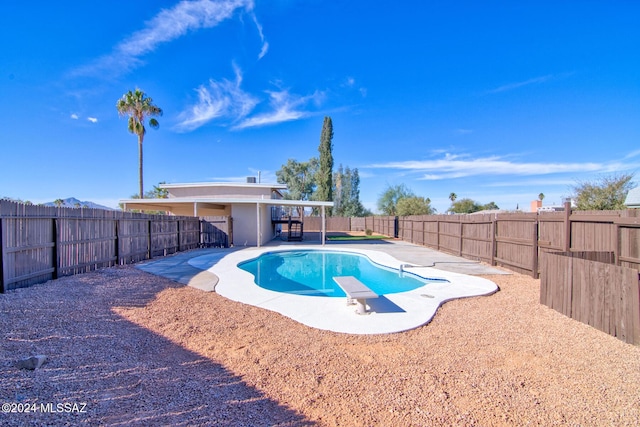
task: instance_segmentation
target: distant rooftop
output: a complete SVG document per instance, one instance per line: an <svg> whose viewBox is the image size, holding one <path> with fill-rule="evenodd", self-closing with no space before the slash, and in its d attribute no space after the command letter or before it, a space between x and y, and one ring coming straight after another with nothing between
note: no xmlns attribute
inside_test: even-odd
<svg viewBox="0 0 640 427"><path fill-rule="evenodd" d="M197 183L184 183L164 184L160 184L160 188L183 188L206 187L230 187L253 188L262 188L283 189L287 189L286 184L272 183L264 183L242 182L201 182Z"/></svg>
<svg viewBox="0 0 640 427"><path fill-rule="evenodd" d="M625 205L629 208L640 208L640 187L636 187L636 188L631 189L627 194L626 200L625 201Z"/></svg>

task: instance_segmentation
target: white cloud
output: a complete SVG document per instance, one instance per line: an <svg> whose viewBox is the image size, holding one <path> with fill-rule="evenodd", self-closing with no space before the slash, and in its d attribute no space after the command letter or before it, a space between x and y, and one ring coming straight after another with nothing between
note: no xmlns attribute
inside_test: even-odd
<svg viewBox="0 0 640 427"><path fill-rule="evenodd" d="M94 117L88 117L87 120L93 123L97 123L98 121L98 119Z"/></svg>
<svg viewBox="0 0 640 427"><path fill-rule="evenodd" d="M190 32L203 28L210 28L231 17L238 8L253 9L253 0L227 0L221 1L203 0L195 1L182 1L170 9L164 9L153 18L145 24L145 28L134 33L116 46L111 54L102 57L90 64L75 70L72 74L79 75L93 74L105 70L110 70L111 74L128 72L142 63L141 57L150 52L154 51L160 44L172 41Z"/></svg>
<svg viewBox="0 0 640 427"><path fill-rule="evenodd" d="M195 90L198 94L198 101L193 105L189 107L178 116L180 122L174 128L179 131L189 131L194 130L217 118L226 118L232 121L240 120L245 117L251 112L258 102L258 100L241 89L242 77L241 71L234 63L234 69L236 76L235 81L223 80L219 82L211 79L207 85L202 85Z"/></svg>
<svg viewBox="0 0 640 427"><path fill-rule="evenodd" d="M262 46L261 52L259 54L258 59L262 59L266 54L268 50L269 46L269 44L268 42L264 42Z"/></svg>
<svg viewBox="0 0 640 427"><path fill-rule="evenodd" d="M267 91L270 98L271 111L248 118L244 120L238 125L234 126L234 129L241 129L275 124L287 121L297 120L312 114L304 109L309 102L320 103L325 94L317 91L313 94L308 96L291 95L286 89L281 91Z"/></svg>
<svg viewBox="0 0 640 427"><path fill-rule="evenodd" d="M517 82L508 84L489 90L484 93L488 94L493 94L513 90L525 86L535 84L543 83L552 79L554 77L551 75L545 75L547 76L542 76L526 80L526 81Z"/></svg>
<svg viewBox="0 0 640 427"><path fill-rule="evenodd" d="M627 159L633 158L639 156L640 154L640 150L636 150L627 154L624 158Z"/></svg>
<svg viewBox="0 0 640 427"><path fill-rule="evenodd" d="M262 45L261 50L258 56L258 60L262 59L267 53L269 48L269 44L265 39L262 26L257 19L257 17L252 12L252 18L255 24L259 34Z"/></svg>
<svg viewBox="0 0 640 427"><path fill-rule="evenodd" d="M498 156L483 157L475 159L457 155L446 154L444 158L432 160L416 161L412 160L408 161L393 162L374 164L366 167L372 168L391 169L422 174L421 180L436 180L467 177L471 176L504 175L543 175L559 173L600 172L621 167L618 163L603 164L597 163L547 163L525 162L520 163L506 160Z"/></svg>
<svg viewBox="0 0 640 427"><path fill-rule="evenodd" d="M526 86L537 84L545 83L551 81L568 77L575 73L571 72L564 72L566 73L555 74L551 74L537 77L529 79L524 81L506 84L490 90L484 92L484 94L494 94L517 89Z"/></svg>
<svg viewBox="0 0 640 427"><path fill-rule="evenodd" d="M75 114L71 114L70 118L74 120L78 120L79 118L79 116L78 115L74 113Z"/></svg>

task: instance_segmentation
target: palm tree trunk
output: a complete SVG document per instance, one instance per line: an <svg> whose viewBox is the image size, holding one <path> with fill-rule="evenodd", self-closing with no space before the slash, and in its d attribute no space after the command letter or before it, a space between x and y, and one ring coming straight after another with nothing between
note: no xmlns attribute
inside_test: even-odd
<svg viewBox="0 0 640 427"><path fill-rule="evenodd" d="M144 199L143 186L143 136L139 135L138 141L139 155L139 191L140 199Z"/></svg>

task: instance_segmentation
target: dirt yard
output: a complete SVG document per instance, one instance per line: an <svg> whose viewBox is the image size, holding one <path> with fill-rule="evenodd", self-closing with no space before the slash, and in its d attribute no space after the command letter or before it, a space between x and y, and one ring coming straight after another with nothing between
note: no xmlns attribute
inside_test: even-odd
<svg viewBox="0 0 640 427"><path fill-rule="evenodd" d="M539 281L519 274L486 276L502 289L492 296L451 301L442 306L430 324L408 332L373 336L353 336L311 329L278 314L230 301L214 293L207 293L128 267L114 267L0 295L0 329L3 343L0 352L0 400L3 404L0 424L10 426L32 425L319 426L520 426L525 425L640 426L640 349L568 318L538 303ZM33 371L16 368L16 360L39 354L47 355L48 363Z"/></svg>

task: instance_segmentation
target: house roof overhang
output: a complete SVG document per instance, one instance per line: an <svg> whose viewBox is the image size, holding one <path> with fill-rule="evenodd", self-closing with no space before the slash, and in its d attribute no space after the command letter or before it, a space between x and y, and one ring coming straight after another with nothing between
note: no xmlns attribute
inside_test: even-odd
<svg viewBox="0 0 640 427"><path fill-rule="evenodd" d="M124 210L160 210L158 211L170 210L176 207L192 206L213 209L225 209L228 205L241 204L266 205L281 206L320 207L333 207L334 202L324 201L312 201L273 199L235 198L204 198L200 197L194 198L184 197L186 198L144 199L130 199L120 200Z"/></svg>
<svg viewBox="0 0 640 427"><path fill-rule="evenodd" d="M181 188L191 188L214 187L226 187L249 188L257 188L266 189L264 188L279 190L287 190L287 184L278 184L270 183L264 184L260 183L226 182L200 182L198 183L188 183L160 184L159 187L164 189Z"/></svg>

